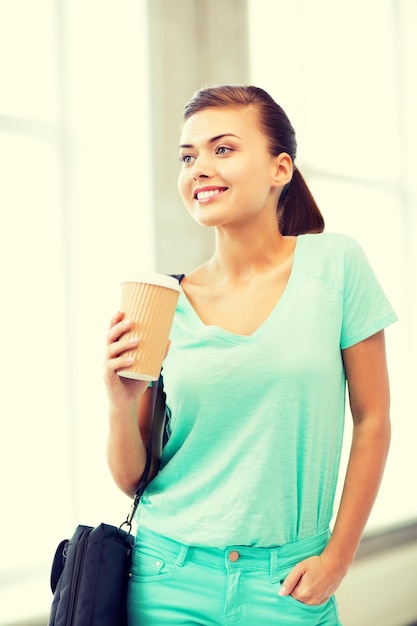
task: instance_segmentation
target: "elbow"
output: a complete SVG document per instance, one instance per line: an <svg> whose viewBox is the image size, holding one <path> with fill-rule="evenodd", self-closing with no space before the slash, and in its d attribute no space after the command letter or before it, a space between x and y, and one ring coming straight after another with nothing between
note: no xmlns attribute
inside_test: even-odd
<svg viewBox="0 0 417 626"><path fill-rule="evenodd" d="M374 412L370 411L369 414L365 412L358 417L358 415L354 416L354 437L359 441L363 441L364 443L371 444L374 449L379 449L384 456L388 455L391 441L391 423L389 411Z"/></svg>
<svg viewBox="0 0 417 626"><path fill-rule="evenodd" d="M132 498L133 498L135 494L143 473L144 467L129 468L126 463L116 463L110 454L108 456L108 464L112 478L117 486L123 493Z"/></svg>
<svg viewBox="0 0 417 626"><path fill-rule="evenodd" d="M134 498L136 491L140 481L140 476L135 480L133 480L129 477L122 475L118 475L112 472L112 476L114 481L119 489L126 495L131 498Z"/></svg>

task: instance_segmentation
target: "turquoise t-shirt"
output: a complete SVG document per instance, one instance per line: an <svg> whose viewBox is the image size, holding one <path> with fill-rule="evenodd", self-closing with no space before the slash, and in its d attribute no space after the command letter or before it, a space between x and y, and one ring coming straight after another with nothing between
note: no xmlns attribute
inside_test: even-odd
<svg viewBox="0 0 417 626"><path fill-rule="evenodd" d="M270 547L307 538L328 529L332 516L343 434L345 409L345 377L341 351L370 336L395 321L396 317L359 245L347 236L328 233L298 236L292 271L285 292L265 322L250 336L238 335L202 322L185 296L181 293L171 334L172 344L163 368L164 384L171 413L170 438L163 452L160 472L149 485L139 506L139 524L182 543L223 548L232 545Z"/></svg>

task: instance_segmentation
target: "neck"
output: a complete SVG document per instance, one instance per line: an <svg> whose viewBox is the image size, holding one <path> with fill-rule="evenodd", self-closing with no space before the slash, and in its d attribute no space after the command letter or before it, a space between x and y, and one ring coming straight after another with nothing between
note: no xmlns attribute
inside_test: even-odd
<svg viewBox="0 0 417 626"><path fill-rule="evenodd" d="M269 270L285 260L292 253L294 246L294 238L285 238L279 231L275 220L267 225L252 224L244 228L235 229L231 228L216 228L216 249L210 263L212 271L222 275L229 280L238 281L247 281L255 275Z"/></svg>

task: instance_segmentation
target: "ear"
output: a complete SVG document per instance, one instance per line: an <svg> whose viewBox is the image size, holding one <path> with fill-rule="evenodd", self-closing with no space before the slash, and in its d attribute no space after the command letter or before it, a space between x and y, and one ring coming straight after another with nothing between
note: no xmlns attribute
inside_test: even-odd
<svg viewBox="0 0 417 626"><path fill-rule="evenodd" d="M273 187L282 187L286 185L292 179L293 171L293 163L292 159L288 153L283 152L274 158L273 175Z"/></svg>

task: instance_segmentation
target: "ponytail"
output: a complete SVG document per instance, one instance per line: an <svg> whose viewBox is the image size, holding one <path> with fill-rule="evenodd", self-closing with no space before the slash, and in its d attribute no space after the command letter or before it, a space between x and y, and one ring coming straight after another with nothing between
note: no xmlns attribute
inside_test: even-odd
<svg viewBox="0 0 417 626"><path fill-rule="evenodd" d="M324 219L317 205L311 192L299 170L295 167L291 181L284 188L281 194L278 205L278 224L280 232L284 235L297 235L309 233L319 233L323 231L325 226Z"/></svg>

